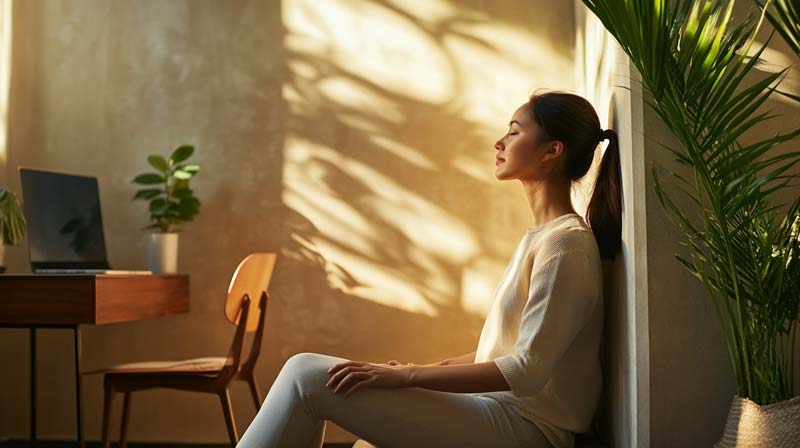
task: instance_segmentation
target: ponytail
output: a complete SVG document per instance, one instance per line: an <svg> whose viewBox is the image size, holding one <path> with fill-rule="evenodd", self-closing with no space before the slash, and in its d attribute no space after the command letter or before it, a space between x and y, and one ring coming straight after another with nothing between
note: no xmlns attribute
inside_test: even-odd
<svg viewBox="0 0 800 448"><path fill-rule="evenodd" d="M611 129L602 132L602 139L608 139L609 143L602 157L597 178L595 184L592 195L587 208L587 220L595 236L599 249L602 258L613 259L621 249L622 213L623 203L621 191L621 173L618 134Z"/></svg>

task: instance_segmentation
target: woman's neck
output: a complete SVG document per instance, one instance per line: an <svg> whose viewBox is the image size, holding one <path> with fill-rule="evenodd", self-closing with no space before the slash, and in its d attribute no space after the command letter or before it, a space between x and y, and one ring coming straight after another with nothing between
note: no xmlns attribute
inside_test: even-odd
<svg viewBox="0 0 800 448"><path fill-rule="evenodd" d="M567 181L558 182L554 182L546 180L538 180L534 181L522 181L523 185L533 217L532 226L538 226L560 216L571 213L577 213L572 205L571 198L571 182Z"/></svg>

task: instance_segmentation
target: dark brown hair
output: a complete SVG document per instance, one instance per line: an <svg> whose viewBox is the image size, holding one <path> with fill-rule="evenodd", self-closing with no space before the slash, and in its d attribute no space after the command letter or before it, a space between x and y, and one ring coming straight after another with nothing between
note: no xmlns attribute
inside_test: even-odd
<svg viewBox="0 0 800 448"><path fill-rule="evenodd" d="M601 141L608 139L609 144L602 157L598 175L586 213L587 222L592 229L599 247L600 255L604 258L613 259L621 248L621 219L622 207L620 163L618 136L614 130L602 130L597 114L591 104L585 99L577 95L563 92L548 92L532 95L528 104L531 117L543 130L547 139L560 141L564 144L565 164L565 174L572 182L581 179L588 171L593 160L595 151Z"/></svg>

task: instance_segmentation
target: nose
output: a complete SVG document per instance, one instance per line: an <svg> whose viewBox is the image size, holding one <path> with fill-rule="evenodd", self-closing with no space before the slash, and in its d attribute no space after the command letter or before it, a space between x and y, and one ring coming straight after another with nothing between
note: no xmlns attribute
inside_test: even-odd
<svg viewBox="0 0 800 448"><path fill-rule="evenodd" d="M495 145L494 143L494 148L497 150L503 150L505 146L504 145L502 137L500 140L496 141Z"/></svg>

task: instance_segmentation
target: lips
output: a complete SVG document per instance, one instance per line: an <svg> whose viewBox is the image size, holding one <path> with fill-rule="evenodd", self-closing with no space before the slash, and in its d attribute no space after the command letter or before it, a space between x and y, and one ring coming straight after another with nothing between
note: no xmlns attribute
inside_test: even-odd
<svg viewBox="0 0 800 448"><path fill-rule="evenodd" d="M498 165L502 163L505 159L497 157L496 160L496 165Z"/></svg>

